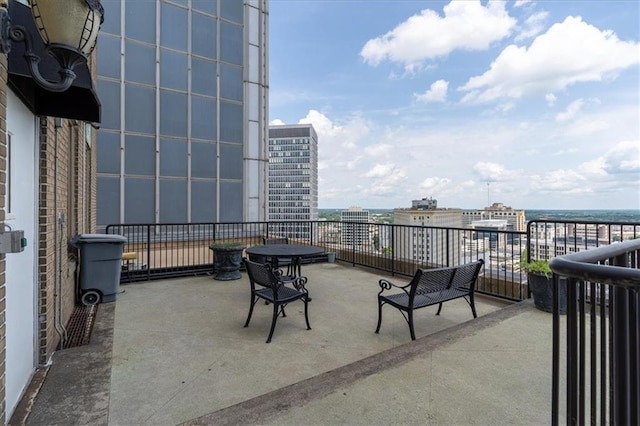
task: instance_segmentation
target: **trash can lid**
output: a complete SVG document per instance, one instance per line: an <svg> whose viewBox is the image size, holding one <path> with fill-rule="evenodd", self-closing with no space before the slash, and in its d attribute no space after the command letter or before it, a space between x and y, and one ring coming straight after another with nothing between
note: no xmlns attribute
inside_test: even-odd
<svg viewBox="0 0 640 426"><path fill-rule="evenodd" d="M127 243L127 238L123 236L115 234L80 234L75 236L70 240L72 245L78 244L93 243Z"/></svg>

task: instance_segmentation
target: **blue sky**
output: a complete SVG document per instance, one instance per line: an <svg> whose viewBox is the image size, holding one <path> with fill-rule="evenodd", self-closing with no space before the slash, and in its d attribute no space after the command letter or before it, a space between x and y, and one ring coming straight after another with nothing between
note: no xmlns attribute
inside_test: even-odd
<svg viewBox="0 0 640 426"><path fill-rule="evenodd" d="M371 208L410 207L412 199L435 197L440 207L482 208L493 201L524 209L640 209L640 1L516 1L310 0L270 0L270 122L278 124L313 123L319 138L319 208L341 208L356 206Z"/></svg>

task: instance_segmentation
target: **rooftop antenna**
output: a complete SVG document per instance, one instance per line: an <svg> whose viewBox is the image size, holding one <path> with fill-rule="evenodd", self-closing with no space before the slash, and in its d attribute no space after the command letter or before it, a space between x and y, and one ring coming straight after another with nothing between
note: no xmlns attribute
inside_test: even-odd
<svg viewBox="0 0 640 426"><path fill-rule="evenodd" d="M487 184L487 207L488 209L491 205L490 200L490 179L487 179L486 186ZM491 219L491 211L489 211L489 219Z"/></svg>

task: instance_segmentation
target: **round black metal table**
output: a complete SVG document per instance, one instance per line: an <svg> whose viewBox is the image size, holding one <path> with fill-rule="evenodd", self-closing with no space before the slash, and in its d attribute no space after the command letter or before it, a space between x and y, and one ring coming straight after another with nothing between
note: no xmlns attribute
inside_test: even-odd
<svg viewBox="0 0 640 426"><path fill-rule="evenodd" d="M300 275L300 264L302 258L322 254L326 251L324 248L315 246L296 244L269 244L265 245L255 246L245 249L246 253L252 255L261 256L278 259L279 258L291 258L298 275Z"/></svg>

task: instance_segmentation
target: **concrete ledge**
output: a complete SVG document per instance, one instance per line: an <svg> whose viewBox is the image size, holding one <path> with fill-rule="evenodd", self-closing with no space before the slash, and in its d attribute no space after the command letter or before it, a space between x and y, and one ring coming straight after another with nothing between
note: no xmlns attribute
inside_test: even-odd
<svg viewBox="0 0 640 426"><path fill-rule="evenodd" d="M20 415L24 424L34 425L77 424L108 425L108 421L114 320L115 302L99 305L90 343L86 345L55 352L45 378L33 404L33 410L29 413Z"/></svg>

